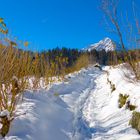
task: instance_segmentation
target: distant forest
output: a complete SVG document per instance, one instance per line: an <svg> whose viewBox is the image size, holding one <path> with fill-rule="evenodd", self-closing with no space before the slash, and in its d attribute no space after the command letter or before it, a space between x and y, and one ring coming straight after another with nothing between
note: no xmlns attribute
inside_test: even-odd
<svg viewBox="0 0 140 140"><path fill-rule="evenodd" d="M64 47L62 48L57 47L55 48L47 51L43 51L38 54L41 56L43 54L48 62L50 60L55 62L57 57L68 58L68 62L67 62L66 66L69 67L73 66L81 55L87 55L89 60L89 63L93 64L95 63L99 63L101 65L115 65L120 63L125 62L125 55L124 51L110 51L106 52L105 50L98 51L94 49L89 52L90 51L83 51L76 49L72 49ZM136 60L140 59L140 50L138 49L134 50L128 50L127 52L129 55L131 59ZM35 60L35 53L32 53L33 57Z"/></svg>

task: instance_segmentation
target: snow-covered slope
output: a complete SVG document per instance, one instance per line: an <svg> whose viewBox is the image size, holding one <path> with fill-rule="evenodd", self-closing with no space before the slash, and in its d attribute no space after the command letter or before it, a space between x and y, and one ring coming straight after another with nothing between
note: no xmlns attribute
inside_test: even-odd
<svg viewBox="0 0 140 140"><path fill-rule="evenodd" d="M100 51L104 49L106 52L110 51L114 51L115 50L115 46L113 42L110 38L108 38L108 37L104 39L98 42L99 43L92 44L87 48L82 49L85 51L90 51L94 49L98 51Z"/></svg>
<svg viewBox="0 0 140 140"><path fill-rule="evenodd" d="M123 72L118 68L109 69L111 67L104 67L103 70L98 70L100 69L94 67L90 67L90 68L82 70L73 74L68 75L65 82L57 83L53 84L51 88L47 90L43 89L36 91L30 91L26 92L23 104L19 106L19 114L24 114L14 120L11 126L10 132L6 138L6 140L71 140L139 140L140 138L137 132L128 125L132 112L124 108L120 109L118 107L118 99L119 93L126 93L131 95L132 103L133 103L140 107L140 97L139 99L140 84L135 84L126 80L123 76ZM107 82L107 77L116 85L116 89L112 94L111 91L110 86ZM26 114L23 113L26 112Z"/></svg>

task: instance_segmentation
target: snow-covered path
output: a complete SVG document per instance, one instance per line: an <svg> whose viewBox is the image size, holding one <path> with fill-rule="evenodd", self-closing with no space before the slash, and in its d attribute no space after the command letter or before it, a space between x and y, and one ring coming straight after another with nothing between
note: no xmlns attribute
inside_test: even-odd
<svg viewBox="0 0 140 140"><path fill-rule="evenodd" d="M107 139L112 140L116 140L120 139L124 140L128 140L136 138L140 139L136 132L137 131L132 130L128 124L128 119L129 121L131 115L130 111L122 109L118 109L117 104L118 94L111 94L111 90L109 84L107 84L107 75L105 71L101 71L97 68L92 67L90 68L81 70L80 72L67 76L67 81L60 83L53 84L49 90L41 89L35 92L26 92L24 101L22 105L19 105L19 112L26 112L26 115L22 115L13 122L11 129L6 139L11 140L67 140L105 140Z"/></svg>

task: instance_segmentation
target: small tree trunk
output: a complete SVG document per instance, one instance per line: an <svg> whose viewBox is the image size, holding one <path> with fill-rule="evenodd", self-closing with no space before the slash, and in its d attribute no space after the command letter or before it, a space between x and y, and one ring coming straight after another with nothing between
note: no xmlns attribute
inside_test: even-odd
<svg viewBox="0 0 140 140"><path fill-rule="evenodd" d="M2 137L4 137L8 134L10 127L11 122L8 118L7 116L3 116L5 117L1 117L1 120L2 128L0 129L0 133Z"/></svg>

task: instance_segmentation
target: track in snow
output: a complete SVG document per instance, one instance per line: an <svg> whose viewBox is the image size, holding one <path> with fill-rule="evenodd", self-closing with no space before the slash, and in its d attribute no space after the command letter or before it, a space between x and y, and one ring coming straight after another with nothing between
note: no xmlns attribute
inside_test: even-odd
<svg viewBox="0 0 140 140"><path fill-rule="evenodd" d="M89 139L98 140L107 140L105 139L115 140L128 134L126 133L129 128L128 124L128 120L130 116L126 111L119 110L116 106L113 107L109 104L112 104L111 100L112 96L110 91L110 87L107 83L107 74L103 71L101 71L97 68L92 67L85 70L85 69L78 73L70 75L67 82L59 83L54 84L48 91L42 89L37 92L29 92L25 94L25 102L19 107L19 111L23 112L24 109L27 113L26 116L22 116L16 119L13 123L12 128L9 134L6 140L15 140L15 138L18 140L80 140L91 140ZM58 94L60 96L54 96Z"/></svg>

